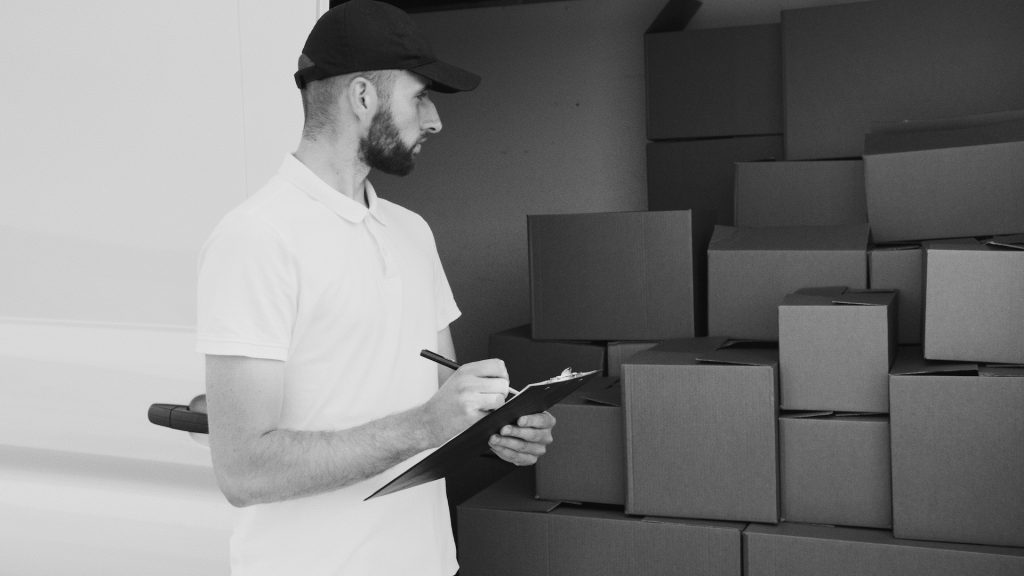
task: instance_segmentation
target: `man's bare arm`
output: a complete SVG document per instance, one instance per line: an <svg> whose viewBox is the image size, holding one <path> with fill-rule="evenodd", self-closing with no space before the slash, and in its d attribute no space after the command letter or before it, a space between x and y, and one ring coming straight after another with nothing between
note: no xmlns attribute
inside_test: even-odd
<svg viewBox="0 0 1024 576"><path fill-rule="evenodd" d="M349 429L312 432L278 428L284 385L284 362L241 357L207 355L207 394L210 428L210 443L215 472L222 491L234 506L284 500L334 490L373 476L425 449L437 446L467 427L502 402L508 386L507 375L502 362L490 360L468 364L452 375L426 404Z"/></svg>

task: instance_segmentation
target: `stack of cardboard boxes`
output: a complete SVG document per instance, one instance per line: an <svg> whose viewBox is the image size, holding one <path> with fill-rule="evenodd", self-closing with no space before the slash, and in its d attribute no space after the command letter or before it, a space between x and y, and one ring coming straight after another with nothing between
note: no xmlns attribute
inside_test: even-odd
<svg viewBox="0 0 1024 576"><path fill-rule="evenodd" d="M833 574L1024 574L1024 113L1024 69L1013 55L1024 54L1024 4L999 0L880 0L782 12L782 25L695 31L681 30L700 2L672 1L647 36L649 213L530 216L532 324L491 337L491 354L506 359L514 383L546 378L570 364L579 369L603 368L606 374L554 408L556 441L533 470L496 483L459 506L459 542L463 576L613 574ZM785 162L767 145L765 138L785 147Z"/></svg>

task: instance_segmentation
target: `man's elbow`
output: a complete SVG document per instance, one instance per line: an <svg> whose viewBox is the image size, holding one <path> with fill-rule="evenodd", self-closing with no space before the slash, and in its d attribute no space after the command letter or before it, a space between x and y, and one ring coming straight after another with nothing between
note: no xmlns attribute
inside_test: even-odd
<svg viewBox="0 0 1024 576"><path fill-rule="evenodd" d="M233 475L219 470L216 476L219 489L225 497L230 505L239 508L243 508L265 502L265 499L261 498L259 491L250 481L246 481L242 476L237 474Z"/></svg>

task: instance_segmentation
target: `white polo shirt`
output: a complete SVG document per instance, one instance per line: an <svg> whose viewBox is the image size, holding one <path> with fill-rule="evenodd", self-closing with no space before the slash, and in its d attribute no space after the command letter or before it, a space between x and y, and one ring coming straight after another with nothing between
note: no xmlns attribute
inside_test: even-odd
<svg viewBox="0 0 1024 576"><path fill-rule="evenodd" d="M216 355L236 355L285 361L285 391L279 427L309 431L346 429L424 403L437 389L437 366L418 357L419 350L436 348L438 332L459 316L429 228L419 215L378 197L367 182L368 208L332 189L290 154L268 184L220 221L200 254L198 302L198 352ZM241 509L231 544L232 575L452 575L457 568L443 480L363 502L366 497L409 465L404 463L376 477L331 493Z"/></svg>

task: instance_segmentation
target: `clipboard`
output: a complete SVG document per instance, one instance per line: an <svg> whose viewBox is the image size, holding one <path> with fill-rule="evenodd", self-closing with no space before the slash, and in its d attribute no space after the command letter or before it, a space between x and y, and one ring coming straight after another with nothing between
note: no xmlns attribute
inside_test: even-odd
<svg viewBox="0 0 1024 576"><path fill-rule="evenodd" d="M568 371L559 376L523 387L518 394L456 436L449 440L423 459L367 497L364 501L442 478L461 467L473 457L485 452L491 435L498 433L503 426L513 424L521 416L543 412L563 399L596 374L597 370L580 373Z"/></svg>

